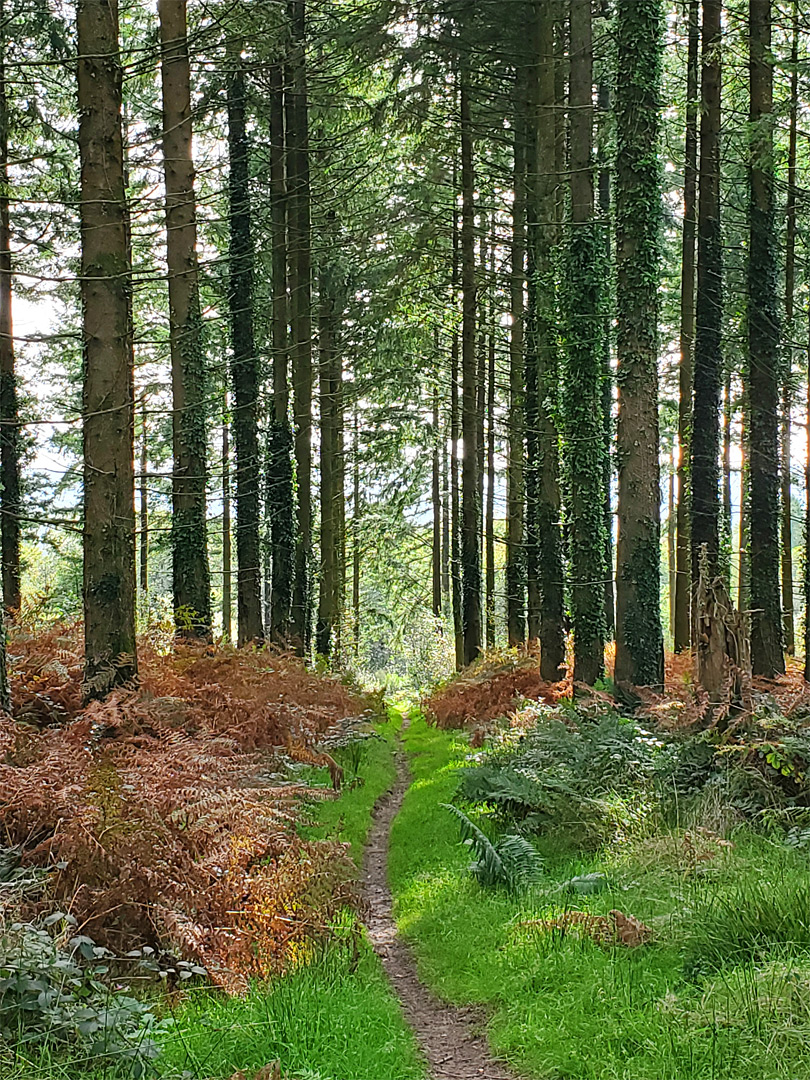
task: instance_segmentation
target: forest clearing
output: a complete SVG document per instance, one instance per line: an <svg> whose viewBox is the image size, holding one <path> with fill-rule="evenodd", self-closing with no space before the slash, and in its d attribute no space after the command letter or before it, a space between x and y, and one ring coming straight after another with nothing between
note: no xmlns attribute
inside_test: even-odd
<svg viewBox="0 0 810 1080"><path fill-rule="evenodd" d="M0 1080L810 1080L810 7L801 0L61 0L0 1Z"/></svg>

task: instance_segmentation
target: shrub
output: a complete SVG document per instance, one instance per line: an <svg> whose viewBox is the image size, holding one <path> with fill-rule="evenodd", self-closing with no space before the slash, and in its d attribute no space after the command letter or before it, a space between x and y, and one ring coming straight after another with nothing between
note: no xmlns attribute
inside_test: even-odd
<svg viewBox="0 0 810 1080"><path fill-rule="evenodd" d="M157 1045L150 1035L155 1018L146 1005L124 992L114 992L99 979L108 972L109 952L82 934L59 943L44 928L17 922L0 934L0 1036L13 1047L30 1048L54 1043L81 1050L82 1054L98 1061L105 1059L128 1063L135 1077L142 1075L148 1062L157 1056ZM47 921L65 918L59 913Z"/></svg>
<svg viewBox="0 0 810 1080"><path fill-rule="evenodd" d="M542 832L563 829L572 842L594 847L622 830L634 828L649 806L648 796L654 771L654 756L660 744L648 731L601 705L595 713L586 709L542 710L534 727L516 741L505 738L472 766L462 771L460 792L470 803L494 807L502 819L520 823L523 829Z"/></svg>

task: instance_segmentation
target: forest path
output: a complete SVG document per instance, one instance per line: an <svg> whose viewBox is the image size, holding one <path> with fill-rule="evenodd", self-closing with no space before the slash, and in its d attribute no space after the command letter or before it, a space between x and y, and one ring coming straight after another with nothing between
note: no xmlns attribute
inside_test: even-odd
<svg viewBox="0 0 810 1080"><path fill-rule="evenodd" d="M515 1080L515 1076L492 1059L485 1039L480 1033L481 1017L472 1010L460 1009L438 1001L419 980L415 963L408 947L398 937L392 913L392 896L388 883L387 868L390 828L400 808L411 779L406 756L401 746L397 750L397 777L393 788L379 800L375 808L363 864L363 890L367 908L365 920L370 940L402 1004L404 1016L413 1029L430 1069L432 1080Z"/></svg>

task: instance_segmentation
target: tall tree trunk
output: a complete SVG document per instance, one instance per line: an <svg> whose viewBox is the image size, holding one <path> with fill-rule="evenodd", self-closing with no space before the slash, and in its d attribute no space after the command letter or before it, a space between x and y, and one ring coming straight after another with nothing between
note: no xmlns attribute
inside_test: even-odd
<svg viewBox="0 0 810 1080"><path fill-rule="evenodd" d="M451 576L455 653L456 668L460 670L464 665L463 596L461 561L461 519L459 442L461 426L459 392L459 348L460 344L458 330L454 328L451 346L451 369L450 373L451 393ZM453 175L452 262L451 295L453 313L455 317L460 277L460 241L458 215L456 207L456 195L458 188L457 167L454 162Z"/></svg>
<svg viewBox="0 0 810 1080"><path fill-rule="evenodd" d="M727 554L730 554L733 542L732 537L732 502L731 479L731 450L732 432L731 428L733 413L731 372L727 365L723 391L722 446L722 537L721 548L723 552L723 563L725 564ZM730 592L730 566L727 570L724 564L727 580L727 586Z"/></svg>
<svg viewBox="0 0 810 1080"><path fill-rule="evenodd" d="M226 390L223 402L222 433L222 495L223 507L222 530L222 572L223 576L222 595L222 605L223 639L227 644L232 642L232 558L231 535L231 494L230 471L230 439L228 409L228 396Z"/></svg>
<svg viewBox="0 0 810 1080"><path fill-rule="evenodd" d="M272 321L273 371L273 414L270 434L271 454L269 486L272 574L270 623L268 629L271 639L281 645L289 639L294 574L295 518L292 459L293 453L293 436L289 416L288 355L287 240L287 213L285 171L285 110L282 65L274 64L270 72L270 165L272 240Z"/></svg>
<svg viewBox="0 0 810 1080"><path fill-rule="evenodd" d="M750 520L750 494L749 471L748 436L749 422L748 391L744 382L741 403L740 438L740 487L741 491L738 536L739 561L738 608L741 612L748 612L750 605L750 571L749 548Z"/></svg>
<svg viewBox="0 0 810 1080"><path fill-rule="evenodd" d="M614 561L612 487L613 472L611 454L614 438L613 409L613 374L611 366L610 338L612 322L610 315L607 311L604 316L602 394L604 448L603 452L605 525L605 563L606 569L604 593L606 638L611 641L615 636L615 595L613 571ZM599 149L603 162L599 172L598 185L599 210L603 221L605 267L611 266L610 210L611 206L611 175L608 146ZM602 126L600 142L608 143L609 116L611 111L610 89L604 80L598 87L597 100Z"/></svg>
<svg viewBox="0 0 810 1080"><path fill-rule="evenodd" d="M228 112L230 248L229 255L229 296L232 340L233 428L236 457L236 485L237 626L239 647L262 640L260 509L259 447L258 436L258 398L259 384L253 322L253 290L254 256L252 240L249 180L249 156L246 126L246 80L239 39L230 39L227 46L228 64L227 108Z"/></svg>
<svg viewBox="0 0 810 1080"><path fill-rule="evenodd" d="M557 174L550 166L555 160L555 114L559 105L556 94L552 0L542 0L535 6L534 41L538 60L530 89L533 135L529 145L527 224L529 291L526 346L526 431L527 563L530 640L539 640L541 676L551 682L562 677L565 660L562 535L560 523L559 441L558 428L559 376L555 254L559 238L556 198Z"/></svg>
<svg viewBox="0 0 810 1080"><path fill-rule="evenodd" d="M810 303L808 301L807 320L806 373L807 379L805 403L806 449L805 478L804 561L803 597L804 601L804 680L810 682Z"/></svg>
<svg viewBox="0 0 810 1080"><path fill-rule="evenodd" d="M461 359L462 396L461 408L462 446L462 500L461 551L464 664L470 664L478 655L482 645L480 514L478 473L478 413L476 352L475 348L476 312L475 228L473 138L469 91L468 74L462 65L460 93L461 139L461 185L462 191L461 250L462 324Z"/></svg>
<svg viewBox="0 0 810 1080"><path fill-rule="evenodd" d="M487 482L485 514L485 549L486 561L485 584L485 611L486 643L488 648L495 648L495 544L494 521L495 463L495 430L496 358L494 318L489 333L488 346L487 387L487 458L486 462Z"/></svg>
<svg viewBox="0 0 810 1080"><path fill-rule="evenodd" d="M117 0L78 0L76 11L78 58L79 147L81 167L81 290L83 317L84 376L83 399L84 515L84 590L85 677L82 691L87 700L100 697L137 675L135 618L134 404L133 349L131 330L131 267L121 119L122 87Z"/></svg>
<svg viewBox="0 0 810 1080"><path fill-rule="evenodd" d="M795 647L792 536L791 444L792 378L795 289L795 249L797 216L796 165L797 151L799 19L798 0L794 0L791 54L791 72L789 118L788 178L786 225L785 286L785 369L782 390L781 469L781 548L782 602L786 653L793 655Z"/></svg>
<svg viewBox="0 0 810 1080"><path fill-rule="evenodd" d="M434 383L432 394L432 425L431 429L432 451L432 482L431 486L432 504L432 611L437 618L442 614L442 521L440 441L439 391L437 379ZM438 328L437 326L434 342L438 359Z"/></svg>
<svg viewBox="0 0 810 1080"><path fill-rule="evenodd" d="M198 278L195 185L192 145L190 77L185 0L158 0L163 110L163 153L166 194L166 230L172 386L173 464L172 483L172 539L173 595L176 630L181 637L208 639L211 633L210 571L208 561L206 512L207 449L206 428L206 377Z"/></svg>
<svg viewBox="0 0 810 1080"><path fill-rule="evenodd" d="M298 536L295 551L295 567L292 610L293 637L297 649L304 655L308 654L311 631L311 606L312 516L311 493L312 454L311 437L312 415L311 268L311 229L308 98L306 60L306 0L288 0L288 10L292 38L286 101L288 182L288 246L292 341L292 368L295 460L296 464Z"/></svg>
<svg viewBox="0 0 810 1080"><path fill-rule="evenodd" d="M677 470L674 448L671 456L668 489L667 542L668 564L670 634L674 634L675 610L676 556L676 468Z"/></svg>
<svg viewBox="0 0 810 1080"><path fill-rule="evenodd" d="M355 399L354 407L353 428L353 493L352 550L353 565L352 570L353 651L356 658L359 654L361 623L360 590L361 558L361 535L362 505L359 446L359 424L358 407Z"/></svg>
<svg viewBox="0 0 810 1080"><path fill-rule="evenodd" d="M337 389L334 370L337 356L336 301L332 269L323 265L319 275L319 319L318 323L320 418L321 433L320 450L320 564L318 618L316 628L316 652L328 660L331 655L336 614L335 605L337 592L336 581L337 569L336 490L335 479L336 449L335 398Z"/></svg>
<svg viewBox="0 0 810 1080"><path fill-rule="evenodd" d="M450 478L449 471L450 465L448 447L448 428L446 422L440 433L441 451L441 493L442 515L441 556L441 588L443 608L447 610L450 604L450 574L451 556L450 551L451 541L450 526Z"/></svg>
<svg viewBox="0 0 810 1080"><path fill-rule="evenodd" d="M12 274L10 220L9 157L9 117L5 63L5 41L10 39L6 23L5 0L0 0L0 522L3 604L6 614L13 618L18 614L21 602L20 585L20 471L19 452L20 436L12 316Z"/></svg>
<svg viewBox="0 0 810 1080"><path fill-rule="evenodd" d="M506 590L508 643L512 647L521 646L526 639L524 521L524 460L525 456L524 387L524 342L526 235L526 179L527 69L521 65L516 79L514 108L513 141L514 197L512 207L512 221L510 287L511 318L509 364L509 410L507 476L507 507Z"/></svg>
<svg viewBox="0 0 810 1080"><path fill-rule="evenodd" d="M148 435L146 397L144 393L141 408L141 433L140 456L139 497L140 502L139 513L140 523L139 536L140 558L140 587L143 594L147 595L149 584L149 519L148 496Z"/></svg>
<svg viewBox="0 0 810 1080"><path fill-rule="evenodd" d="M697 187L698 115L699 106L700 0L688 0L688 39L686 119L681 284L678 435L677 475L678 479L676 561L674 608L674 652L679 653L689 648L691 640L691 546L690 523L690 433L692 412L693 352L695 336L695 259Z"/></svg>
<svg viewBox="0 0 810 1080"><path fill-rule="evenodd" d="M488 304L487 300L488 290L489 225L487 213L482 211L480 227L479 268L476 283L477 323L477 362L476 385L477 417L477 473L479 517L478 530L481 565L485 577L484 549L485 545L484 528L484 496L486 449L485 427L486 393Z"/></svg>
<svg viewBox="0 0 810 1080"><path fill-rule="evenodd" d="M616 194L617 335L619 406L617 435L618 509L615 677L617 684L663 687L664 677L663 639L660 612L660 500L658 398L658 283L660 264L661 193L657 158L662 57L662 17L660 0L635 0L634 4L617 6L617 45L619 60L616 100L617 142Z"/></svg>
<svg viewBox="0 0 810 1080"><path fill-rule="evenodd" d="M590 0L570 0L570 86L569 97L571 220L566 272L566 384L564 392L566 416L566 438L570 476L571 570L572 582L571 599L574 640L574 679L591 685L604 673L604 581L608 570L605 565L602 373L602 245L594 218L594 200L592 162L593 66L591 10Z"/></svg>
<svg viewBox="0 0 810 1080"><path fill-rule="evenodd" d="M706 547L708 576L711 581L719 572L720 530L719 479L722 298L722 241L720 219L721 25L722 0L703 0L699 195L698 206L696 319L693 373L693 410L689 436L691 457L690 519L691 545L691 579L693 589L697 588L701 548Z"/></svg>
<svg viewBox="0 0 810 1080"><path fill-rule="evenodd" d="M750 235L748 269L748 360L747 367L750 421L749 455L751 520L756 523L750 537L750 569L752 616L751 651L753 673L771 678L785 671L779 580L779 404L781 380L776 286L777 270L774 204L773 111L773 63L771 55L771 0L749 0L750 82Z"/></svg>

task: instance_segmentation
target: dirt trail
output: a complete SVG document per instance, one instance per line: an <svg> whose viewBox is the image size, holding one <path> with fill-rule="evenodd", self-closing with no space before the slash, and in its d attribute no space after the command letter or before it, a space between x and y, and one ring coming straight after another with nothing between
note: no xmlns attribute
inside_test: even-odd
<svg viewBox="0 0 810 1080"><path fill-rule="evenodd" d="M418 979L415 963L406 945L398 939L392 913L392 898L387 879L387 861L390 829L410 782L409 770L404 753L400 750L397 755L397 779L391 791L380 799L375 809L373 824L365 854L363 877L364 894L367 905L366 925L372 945L380 957L394 989L401 1000L405 1017L414 1031L429 1065L433 1080L515 1080L514 1076L491 1058L484 1036L478 1033L482 1026L480 1017L470 1010L461 1010L437 1001Z"/></svg>

